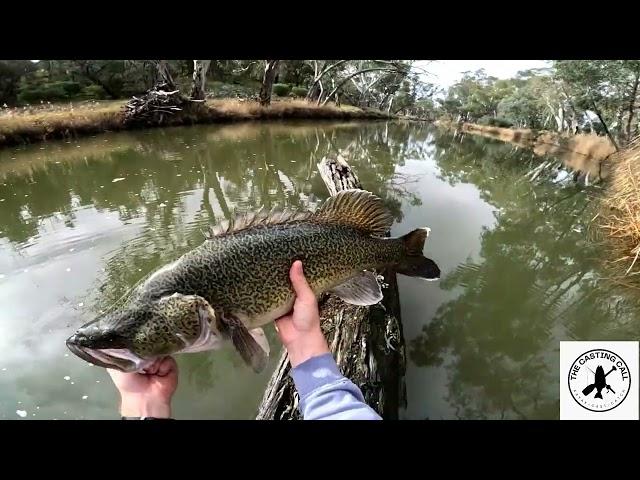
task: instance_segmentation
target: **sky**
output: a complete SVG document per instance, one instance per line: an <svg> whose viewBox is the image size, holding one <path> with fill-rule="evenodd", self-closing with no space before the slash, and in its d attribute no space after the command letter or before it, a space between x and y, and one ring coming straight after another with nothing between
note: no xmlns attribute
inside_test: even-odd
<svg viewBox="0 0 640 480"><path fill-rule="evenodd" d="M462 72L469 71L475 71L484 68L488 75L503 79L514 77L518 71L534 68L542 68L550 66L550 62L542 60L438 60L430 62L424 61L418 61L414 64L423 68L433 75L426 77L425 80L438 85L446 89L462 77Z"/></svg>

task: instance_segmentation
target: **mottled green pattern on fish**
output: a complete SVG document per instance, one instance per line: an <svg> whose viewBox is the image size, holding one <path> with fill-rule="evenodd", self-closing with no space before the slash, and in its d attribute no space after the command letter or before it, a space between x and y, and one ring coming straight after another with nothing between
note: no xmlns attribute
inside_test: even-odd
<svg viewBox="0 0 640 480"><path fill-rule="evenodd" d="M313 290L318 294L338 285L361 271L399 262L404 254L404 245L401 239L376 238L365 232L354 228L309 220L302 220L285 224L257 226L234 234L212 238L171 265L155 274L141 286L134 301L153 301L176 292L199 295L209 302L216 312L224 312L237 316L251 328L263 325L289 310L293 300L293 292L289 280L289 271L293 260L302 260L306 278Z"/></svg>
<svg viewBox="0 0 640 480"><path fill-rule="evenodd" d="M181 352L193 352L217 348L222 340L231 340L243 359L258 372L264 367L269 349L261 326L287 313L293 305L294 293L288 276L294 260L302 260L305 277L316 294L331 291L349 303L372 306L383 298L380 286L370 270L390 266L400 273L430 279L438 278L440 273L436 264L421 254L429 229L417 229L399 238L383 238L384 233L391 227L392 218L380 199L363 190L341 191L326 201L316 213L253 214L240 219L225 229L217 228L203 244L152 275L135 289L124 306L82 327L66 343L76 355L97 364L128 370L141 369L156 357Z"/></svg>

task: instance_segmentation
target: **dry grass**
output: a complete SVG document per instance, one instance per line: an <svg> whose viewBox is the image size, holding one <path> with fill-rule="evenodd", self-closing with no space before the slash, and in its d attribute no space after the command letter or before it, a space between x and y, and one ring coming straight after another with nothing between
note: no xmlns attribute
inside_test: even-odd
<svg viewBox="0 0 640 480"><path fill-rule="evenodd" d="M594 134L582 134L567 136L549 132L543 132L535 139L534 152L539 155L551 155L562 159L566 166L575 171L587 173L590 178L607 178L610 174L608 159L616 152L615 148L608 138Z"/></svg>
<svg viewBox="0 0 640 480"><path fill-rule="evenodd" d="M608 262L613 271L613 275L619 282L629 286L640 288L640 205L640 139L638 139L626 149L612 156L610 171L610 181L605 195L602 202L602 209L599 215L599 224L612 251L612 261Z"/></svg>
<svg viewBox="0 0 640 480"><path fill-rule="evenodd" d="M206 136L207 141L213 142L218 141L240 141L255 137L256 132L255 125L249 122L244 122L239 124L222 124L219 128L210 130ZM318 128L318 124L305 122L300 124L288 122L284 123L270 123L269 128L269 133L275 136L280 135L288 135L292 137L302 137L312 135L316 133ZM333 129L358 128L362 122L354 121L345 121L335 120L323 125L323 131L327 131L328 128Z"/></svg>
<svg viewBox="0 0 640 480"><path fill-rule="evenodd" d="M514 129L465 123L461 126L463 131L474 134L496 139L530 149L538 156L553 156L559 158L570 169L588 174L589 179L603 179L609 177L611 162L608 161L616 149L607 137L590 134L567 135L544 131L536 131L529 129ZM451 128L456 124L441 124L446 127Z"/></svg>
<svg viewBox="0 0 640 480"><path fill-rule="evenodd" d="M375 110L365 110L351 106L342 106L338 107L332 103L319 107L315 103L297 99L278 100L273 102L269 107L262 107L258 102L229 99L215 99L207 101L214 119L219 115L223 117L228 117L237 120L276 119L280 118L333 119L382 118L389 118L385 113Z"/></svg>
<svg viewBox="0 0 640 480"><path fill-rule="evenodd" d="M477 134L520 145L526 147L531 146L536 136L535 132L529 129L514 129L491 126L480 125L468 123L464 123L461 130L471 133Z"/></svg>
<svg viewBox="0 0 640 480"><path fill-rule="evenodd" d="M49 105L24 109L9 109L0 114L0 146L33 142L56 138L66 138L95 133L124 129L121 111L126 100L105 102L90 102L74 105ZM304 100L275 100L270 107L262 107L257 102L227 99L217 99L206 102L207 108L199 109L183 117L176 117L170 124L221 122L233 121L284 119L335 119L339 120L374 119L386 119L393 118L378 110L328 104L321 107Z"/></svg>
<svg viewBox="0 0 640 480"><path fill-rule="evenodd" d="M12 109L4 111L0 118L0 145L15 144L46 140L50 138L68 138L76 135L108 131L122 128L121 108L126 101L113 101L111 102L94 102L77 105L61 105L48 107L25 109Z"/></svg>

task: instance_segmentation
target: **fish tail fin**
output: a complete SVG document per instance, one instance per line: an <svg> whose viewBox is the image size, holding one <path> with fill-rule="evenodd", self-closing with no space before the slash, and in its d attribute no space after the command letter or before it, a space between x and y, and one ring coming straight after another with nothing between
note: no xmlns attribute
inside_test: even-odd
<svg viewBox="0 0 640 480"><path fill-rule="evenodd" d="M601 398L603 398L600 392L597 392L594 397L595 398L603 399Z"/></svg>
<svg viewBox="0 0 640 480"><path fill-rule="evenodd" d="M428 237L431 230L427 227L416 229L399 238L404 242L407 255L412 256L422 256L425 242L427 237Z"/></svg>
<svg viewBox="0 0 640 480"><path fill-rule="evenodd" d="M399 263L396 268L397 273L403 274L409 276L423 278L429 280L436 280L440 278L440 270L437 264L432 260L423 255L423 250L426 239L430 232L430 228L427 227L414 230L399 238L404 243L405 251L405 255Z"/></svg>

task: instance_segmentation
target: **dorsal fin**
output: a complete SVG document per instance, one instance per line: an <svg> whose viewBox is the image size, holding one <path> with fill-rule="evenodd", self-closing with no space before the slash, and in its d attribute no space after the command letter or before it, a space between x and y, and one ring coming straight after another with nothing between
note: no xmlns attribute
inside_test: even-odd
<svg viewBox="0 0 640 480"><path fill-rule="evenodd" d="M308 219L314 215L311 212L286 209L280 211L272 210L268 212L264 212L262 208L256 212L246 213L232 217L229 221L225 220L215 226L211 226L205 234L206 238L210 239L222 235L234 233L254 227L288 223L295 221Z"/></svg>
<svg viewBox="0 0 640 480"><path fill-rule="evenodd" d="M237 232L255 227L289 223L304 220L333 223L344 225L359 229L375 235L384 235L389 229L393 222L393 218L384 205L380 198L365 190L350 189L338 192L335 196L329 197L316 213L287 209L280 211L272 210L266 213L261 209L256 212L247 213L232 217L230 221L224 221L217 225L209 227L205 235L207 239Z"/></svg>
<svg viewBox="0 0 640 480"><path fill-rule="evenodd" d="M362 230L375 235L384 235L390 228L393 222L393 218L383 203L381 199L368 191L356 189L339 191L335 196L330 197L314 215L312 219L345 225Z"/></svg>

